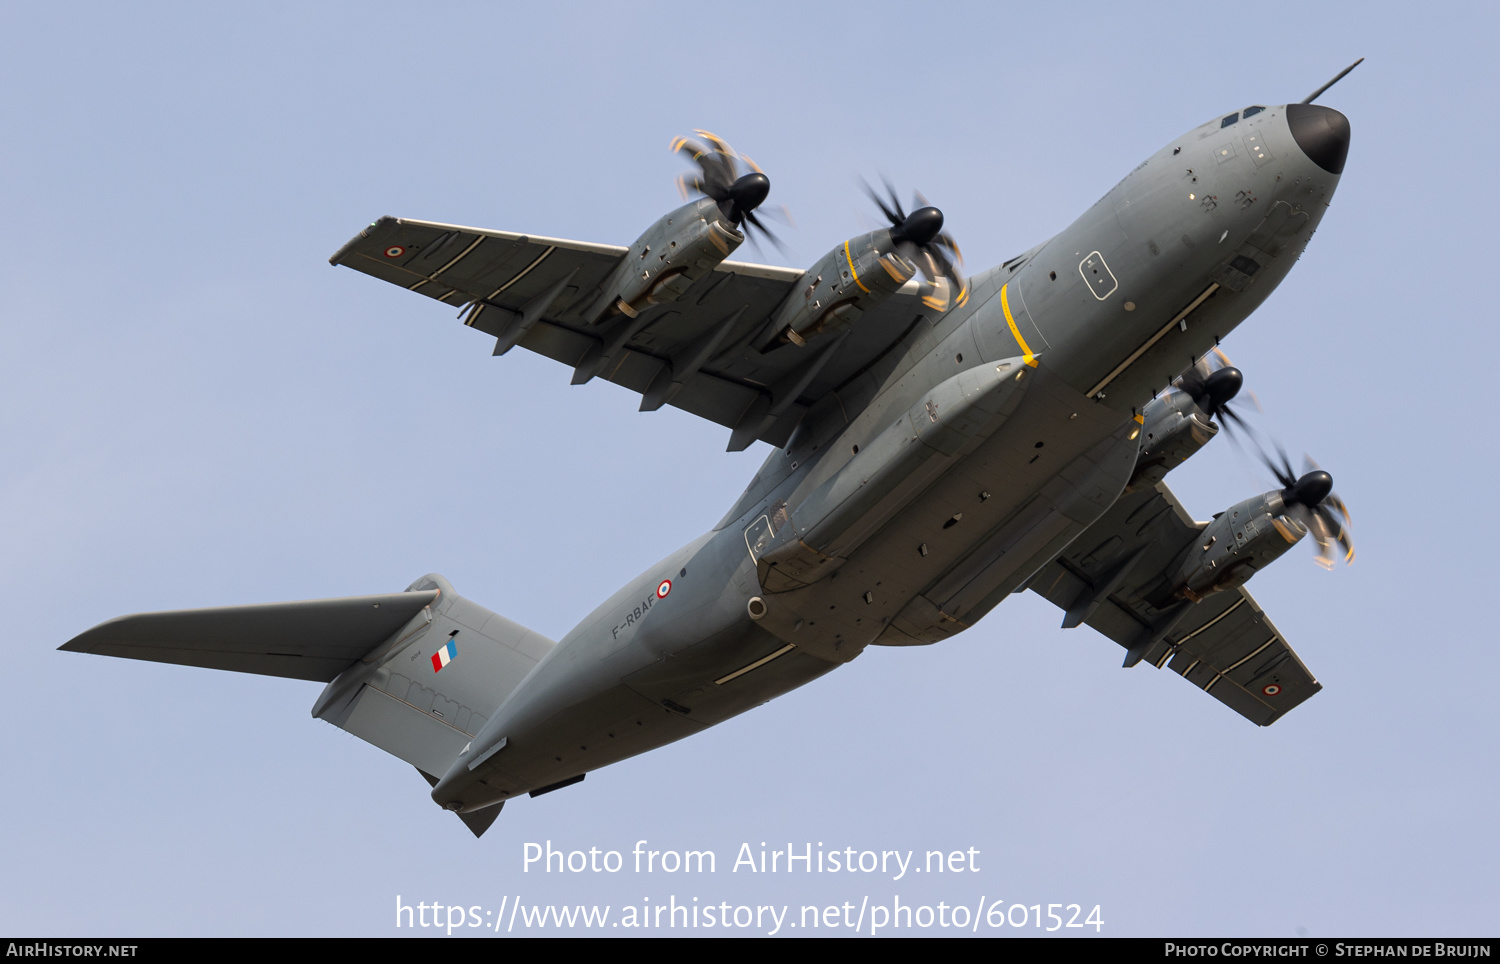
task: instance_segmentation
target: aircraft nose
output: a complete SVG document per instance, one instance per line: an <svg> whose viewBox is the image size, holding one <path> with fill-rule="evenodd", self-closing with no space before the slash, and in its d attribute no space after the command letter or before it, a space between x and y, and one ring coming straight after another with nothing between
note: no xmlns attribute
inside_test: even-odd
<svg viewBox="0 0 1500 964"><path fill-rule="evenodd" d="M1303 153L1321 168L1332 174L1341 174L1345 164L1350 140L1350 125L1346 116L1334 109L1314 104L1289 104L1286 115L1292 136Z"/></svg>

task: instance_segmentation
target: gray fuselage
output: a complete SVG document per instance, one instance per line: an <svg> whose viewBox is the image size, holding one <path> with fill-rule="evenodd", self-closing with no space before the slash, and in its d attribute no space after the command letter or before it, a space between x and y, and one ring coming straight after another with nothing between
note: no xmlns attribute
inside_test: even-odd
<svg viewBox="0 0 1500 964"><path fill-rule="evenodd" d="M1215 119L1179 137L1143 162L1070 226L1030 252L971 278L968 302L917 327L908 346L810 409L787 446L771 453L742 497L714 529L643 572L571 630L503 704L433 790L433 800L452 809L471 811L560 782L701 730L820 676L859 655L869 645L930 644L971 626L1067 546L1120 496L1139 454L1139 415L1147 402L1251 313L1291 269L1329 204L1347 151L1347 121L1327 108L1291 104Z"/></svg>

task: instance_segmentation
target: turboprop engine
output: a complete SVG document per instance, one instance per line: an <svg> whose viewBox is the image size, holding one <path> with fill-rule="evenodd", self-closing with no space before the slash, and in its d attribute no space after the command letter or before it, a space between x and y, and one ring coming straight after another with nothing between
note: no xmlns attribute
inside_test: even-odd
<svg viewBox="0 0 1500 964"><path fill-rule="evenodd" d="M820 334L848 327L874 305L888 297L921 272L924 280L920 296L927 307L940 312L965 303L969 292L956 266L962 259L955 241L942 231L944 216L938 208L924 204L907 215L892 192L889 205L871 191L872 196L892 226L849 239L823 256L806 274L807 283L792 291L777 312L774 321L753 346L765 353L789 342L800 346Z"/></svg>
<svg viewBox="0 0 1500 964"><path fill-rule="evenodd" d="M1142 448L1130 486L1151 485L1161 481L1167 473L1205 446L1219 432L1219 425L1212 420L1217 416L1237 423L1241 420L1229 406L1243 385L1243 374L1215 350L1224 366L1210 371L1207 356L1176 381L1172 391L1153 399L1143 410Z"/></svg>
<svg viewBox="0 0 1500 964"><path fill-rule="evenodd" d="M1242 585L1256 573L1287 552L1311 530L1315 532L1322 560L1333 541L1347 546L1346 558L1352 559L1353 551L1345 527L1332 516L1335 511L1347 517L1342 501L1332 493L1332 475L1316 469L1295 480L1286 477L1287 486L1238 503L1216 517L1170 570L1169 594L1195 602L1210 594Z"/></svg>
<svg viewBox="0 0 1500 964"><path fill-rule="evenodd" d="M638 238L603 285L603 292L608 301L603 313L608 313L613 309L633 318L650 305L677 300L696 282L729 256L746 238L734 223L723 217L717 202L704 197L675 210L658 221Z"/></svg>
<svg viewBox="0 0 1500 964"><path fill-rule="evenodd" d="M748 226L770 234L752 212L769 196L770 179L747 158L736 153L728 144L708 132L698 131L710 144L706 146L682 137L673 142L672 150L686 154L701 169L699 174L678 179L684 195L693 192L703 195L657 221L633 243L601 288L600 303L591 313L596 324L617 312L633 318L650 305L674 301L731 254L747 238L742 228ZM750 170L740 175L741 164Z"/></svg>

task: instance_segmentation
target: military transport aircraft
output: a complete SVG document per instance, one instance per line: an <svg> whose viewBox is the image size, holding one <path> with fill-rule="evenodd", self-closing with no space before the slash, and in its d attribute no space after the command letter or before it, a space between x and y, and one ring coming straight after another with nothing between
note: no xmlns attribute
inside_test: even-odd
<svg viewBox="0 0 1500 964"><path fill-rule="evenodd" d="M714 135L674 143L695 168L684 184L700 196L661 218L628 248L388 217L375 221L329 259L459 309L465 325L493 339L496 356L519 346L570 366L574 385L601 377L640 394L642 412L671 405L722 425L735 452L761 440L775 447L742 495L712 530L638 575L557 643L459 595L442 575L425 575L401 593L121 617L78 635L62 649L326 682L312 713L417 767L436 801L481 835L511 798L568 787L592 770L698 732L840 667L872 646L933 645L970 627L1011 594L1030 588L1065 612L1065 629L1086 623L1125 648L1124 666L1167 667L1256 724L1269 725L1321 688L1243 585L1310 532L1326 563L1336 547L1351 558L1345 513L1326 472L1273 464L1280 487L1233 505L1207 523L1194 521L1161 480L1214 437L1243 376L1212 353L1288 274L1325 213L1346 162L1350 127L1343 114L1311 102L1326 86L1301 103L1237 108L1172 139L1057 236L968 279L938 209L921 201L908 213L893 193L874 196L890 225L838 243L806 271L727 260L750 231L765 229L755 212L769 194L770 178Z"/></svg>

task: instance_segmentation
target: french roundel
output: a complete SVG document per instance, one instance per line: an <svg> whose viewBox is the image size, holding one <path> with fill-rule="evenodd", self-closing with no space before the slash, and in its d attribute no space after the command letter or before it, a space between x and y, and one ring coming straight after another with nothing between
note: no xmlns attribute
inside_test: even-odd
<svg viewBox="0 0 1500 964"><path fill-rule="evenodd" d="M1274 696L1279 694L1281 690L1280 686L1276 684L1271 684L1263 687L1263 693L1268 696Z"/></svg>
<svg viewBox="0 0 1500 964"><path fill-rule="evenodd" d="M400 257L404 254L406 249L402 246L396 245L387 248L384 253L387 258L396 258Z"/></svg>
<svg viewBox="0 0 1500 964"><path fill-rule="evenodd" d="M664 598L670 593L672 586L671 580L663 580L657 588L656 593L659 598Z"/></svg>

